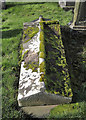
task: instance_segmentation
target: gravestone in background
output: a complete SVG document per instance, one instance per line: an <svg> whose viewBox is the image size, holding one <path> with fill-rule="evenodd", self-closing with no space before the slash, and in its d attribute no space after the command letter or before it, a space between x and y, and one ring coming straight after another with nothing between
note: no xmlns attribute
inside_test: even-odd
<svg viewBox="0 0 86 120"><path fill-rule="evenodd" d="M80 2L80 0L76 0L74 12L73 22L70 27L77 30L86 30L86 1L84 2Z"/></svg>
<svg viewBox="0 0 86 120"><path fill-rule="evenodd" d="M6 1L5 0L1 0L0 3L0 9L5 9L6 7Z"/></svg>
<svg viewBox="0 0 86 120"><path fill-rule="evenodd" d="M74 8L75 4L75 1L73 0L74 1L66 0L59 0L59 4L61 8L69 9Z"/></svg>

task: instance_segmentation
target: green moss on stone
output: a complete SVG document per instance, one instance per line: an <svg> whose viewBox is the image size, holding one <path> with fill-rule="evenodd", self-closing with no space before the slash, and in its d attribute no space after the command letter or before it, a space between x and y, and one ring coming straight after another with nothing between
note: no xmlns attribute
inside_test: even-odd
<svg viewBox="0 0 86 120"><path fill-rule="evenodd" d="M43 61L40 65L40 72L44 72L44 75L46 70L45 64L45 61Z"/></svg>
<svg viewBox="0 0 86 120"><path fill-rule="evenodd" d="M28 26L28 28L24 30L23 36L23 40L25 43L32 39L33 36L38 33L39 29L39 28L34 26L32 27ZM24 39L27 38L27 40Z"/></svg>
<svg viewBox="0 0 86 120"><path fill-rule="evenodd" d="M44 32L42 30L40 33L40 41L44 41Z"/></svg>
<svg viewBox="0 0 86 120"><path fill-rule="evenodd" d="M45 52L45 49L44 42L40 42L40 52Z"/></svg>
<svg viewBox="0 0 86 120"><path fill-rule="evenodd" d="M27 69L25 70L32 69L32 72L37 72L37 70L39 66L38 62L31 62L29 63L26 64L25 62L23 67Z"/></svg>
<svg viewBox="0 0 86 120"><path fill-rule="evenodd" d="M22 56L21 59L22 61L27 53L28 55L28 51L30 50L26 50Z"/></svg>
<svg viewBox="0 0 86 120"><path fill-rule="evenodd" d="M45 59L45 45L44 41L45 43L44 38L44 23L42 22L40 22L40 30L41 28L40 35L40 44L39 51L40 49L39 53L39 57ZM40 64L39 69L40 67L40 73L44 73L41 75L40 81L45 81L45 76L46 68L45 61L44 61ZM43 20L42 18L41 21Z"/></svg>
<svg viewBox="0 0 86 120"><path fill-rule="evenodd" d="M44 52L40 52L39 58L40 57L41 58L45 58L45 53Z"/></svg>
<svg viewBox="0 0 86 120"><path fill-rule="evenodd" d="M43 21L43 18L41 22L42 23L49 25L55 24L59 24L59 21L55 20L57 21L54 20L50 21Z"/></svg>
<svg viewBox="0 0 86 120"><path fill-rule="evenodd" d="M45 80L45 75L43 73L40 78L40 82L46 81Z"/></svg>

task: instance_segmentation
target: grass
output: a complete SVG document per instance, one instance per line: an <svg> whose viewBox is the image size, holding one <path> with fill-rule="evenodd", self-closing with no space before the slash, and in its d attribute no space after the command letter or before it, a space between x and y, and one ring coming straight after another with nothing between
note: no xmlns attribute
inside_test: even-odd
<svg viewBox="0 0 86 120"><path fill-rule="evenodd" d="M84 108L86 104L86 103L82 102L78 103L76 103L68 104L60 105L56 107L51 110L50 115L49 117L52 118L65 118L62 120L66 120L71 119L71 120L75 118L75 119L79 120L77 119L82 120L79 118L83 118L82 119L86 117L85 113L86 107L84 110Z"/></svg>
<svg viewBox="0 0 86 120"><path fill-rule="evenodd" d="M62 8L58 7L58 4L56 3L17 3L19 2L15 3L13 2L11 3L7 3L7 8L4 10L2 10L2 48L2 79L3 77L2 84L2 118L5 119L11 119L16 118L24 120L32 118L30 117L32 116L28 116L23 113L18 106L17 99L18 91L18 87L19 75L20 67L18 64L19 60L19 52L20 48L19 48L21 40L23 27L23 23L32 21L36 19L38 19L39 15L43 15L43 17L53 20L59 20L61 25L65 25L72 20L72 13L71 11L65 12Z"/></svg>

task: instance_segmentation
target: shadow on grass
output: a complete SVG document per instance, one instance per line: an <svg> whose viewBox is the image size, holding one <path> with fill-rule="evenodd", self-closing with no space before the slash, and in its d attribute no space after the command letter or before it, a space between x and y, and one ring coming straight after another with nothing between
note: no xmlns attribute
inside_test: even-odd
<svg viewBox="0 0 86 120"><path fill-rule="evenodd" d="M2 31L2 38L7 38L16 37L16 35L18 35L21 31L22 33L22 29L14 29L14 30Z"/></svg>
<svg viewBox="0 0 86 120"><path fill-rule="evenodd" d="M66 27L61 27L61 30L62 38L65 50L67 62L68 64L69 72L71 80L71 85L73 93L73 101L71 102L75 102L86 101L86 35L80 32L74 31L76 30L71 30L71 29L65 26Z"/></svg>

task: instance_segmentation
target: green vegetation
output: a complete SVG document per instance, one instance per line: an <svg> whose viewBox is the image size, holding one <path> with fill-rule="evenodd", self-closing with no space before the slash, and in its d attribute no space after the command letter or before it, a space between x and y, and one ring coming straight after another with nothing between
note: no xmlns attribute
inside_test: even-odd
<svg viewBox="0 0 86 120"><path fill-rule="evenodd" d="M59 4L57 3L27 3L15 2L17 3L11 2L13 3L7 3L7 8L6 10L2 10L2 39L3 37L2 44L2 71L2 78L3 76L2 85L2 115L3 119L15 119L15 118L23 120L30 119L31 116L28 116L19 109L17 102L18 89L19 73L19 67L18 63L20 59L19 58L19 54L20 48L19 48L21 40L23 25L24 22L30 22L34 20L39 18L39 15L43 15L44 18L47 18L53 20L59 20L60 25L65 25L72 20L72 16L73 16L71 11L65 11L57 5ZM68 30L62 29L65 30L65 34L63 31L63 35L64 39L63 41L67 57L67 61L68 65L71 75L71 81L73 92L73 101L76 102L80 101L78 103L80 107L78 112L74 112L74 111L71 107L72 105L68 104L66 104L62 109L62 105L52 110L53 116L50 112L50 118L54 117L59 118L65 118L65 112L63 112L63 108L68 108L64 111L67 111L67 117L69 117L68 114L69 114L67 110L71 109L71 116L74 118L81 116L83 118L86 114L86 107L83 107L86 105L85 102L80 102L81 101L85 101L86 99L86 81L85 83L86 77L85 73L86 71L86 47L85 40L86 42L86 38L84 35L83 38L74 32L71 40L71 35L70 37L71 32L68 28ZM76 103L72 104L74 105L72 106L76 106ZM59 115L56 111L60 111ZM51 76L55 74L53 73L52 72ZM76 39L73 37L76 36ZM60 74L57 75L60 76ZM62 115L61 116L61 117L58 116Z"/></svg>
<svg viewBox="0 0 86 120"><path fill-rule="evenodd" d="M70 118L70 120L74 119L75 120L75 119L80 120L84 119L86 117L85 112L86 108L85 107L86 104L83 102L78 103L77 101L77 103L67 104L62 105L58 105L58 106L51 110L49 117L50 118L63 118L65 120L69 120ZM80 119L81 118L83 119Z"/></svg>

